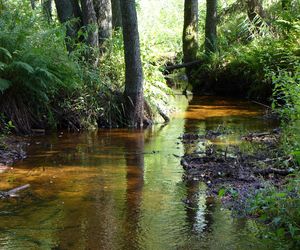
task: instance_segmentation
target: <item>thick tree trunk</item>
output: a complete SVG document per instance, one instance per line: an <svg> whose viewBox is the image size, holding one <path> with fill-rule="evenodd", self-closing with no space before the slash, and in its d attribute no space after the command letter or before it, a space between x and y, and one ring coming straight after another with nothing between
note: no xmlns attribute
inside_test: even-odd
<svg viewBox="0 0 300 250"><path fill-rule="evenodd" d="M111 0L112 10L112 27L114 30L118 29L122 27L122 18L121 13L120 0Z"/></svg>
<svg viewBox="0 0 300 250"><path fill-rule="evenodd" d="M124 95L126 102L126 117L130 126L135 127L143 127L144 108L143 87L143 74L141 58L140 53L140 48L138 28L137 15L134 0L121 0L121 6L123 30L125 61L126 72L125 73L126 77L125 82L125 90Z"/></svg>
<svg viewBox="0 0 300 250"><path fill-rule="evenodd" d="M43 12L45 16L47 21L50 23L52 20L52 0L42 0L42 4Z"/></svg>
<svg viewBox="0 0 300 250"><path fill-rule="evenodd" d="M99 31L99 43L100 49L104 49L105 44L104 44L106 40L110 39L112 34L112 17L111 0L94 0L94 6L97 18L97 20Z"/></svg>
<svg viewBox="0 0 300 250"><path fill-rule="evenodd" d="M97 66L98 62L97 50L99 46L99 39L97 19L96 14L93 3L93 0L81 0L82 13L83 17L83 23L87 30L88 35L87 38L86 43L90 48L86 56L89 61L95 66Z"/></svg>
<svg viewBox="0 0 300 250"><path fill-rule="evenodd" d="M183 61L184 63L188 63L196 60L198 47L198 0L185 0L184 7L184 19L183 36L182 41L183 39ZM186 68L186 72L189 82L192 86L194 82L192 74L193 69L192 67L188 67Z"/></svg>
<svg viewBox="0 0 300 250"><path fill-rule="evenodd" d="M206 14L205 33L205 50L206 54L212 53L216 52L217 48L217 0L206 0Z"/></svg>
<svg viewBox="0 0 300 250"><path fill-rule="evenodd" d="M74 42L77 42L78 37L77 35L78 31L82 26L82 15L78 2L78 0L55 0L55 2L58 18L61 23L65 23L73 19L78 19L75 21L67 24L66 27L66 37L67 35L66 43L67 49L69 52L73 51L74 47Z"/></svg>

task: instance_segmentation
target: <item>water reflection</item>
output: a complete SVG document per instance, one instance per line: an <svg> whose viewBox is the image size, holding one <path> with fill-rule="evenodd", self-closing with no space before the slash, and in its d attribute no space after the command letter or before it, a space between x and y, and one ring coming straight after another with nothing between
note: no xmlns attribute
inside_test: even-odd
<svg viewBox="0 0 300 250"><path fill-rule="evenodd" d="M204 97L191 100L189 108L180 114L166 126L156 126L144 131L118 129L78 134L60 133L42 137L33 138L29 158L16 164L13 169L1 174L0 189L7 189L27 183L31 183L31 189L26 198L14 201L0 201L0 249L185 249L246 249L251 238L248 230L249 222L232 221L229 211L220 210L220 205L206 195L207 184L196 181L184 181L182 177L184 172L180 164L180 156L198 150L205 151L206 140L196 140L188 144L183 143L179 138L183 133L192 133L205 134L205 131L214 129L225 122L231 128L236 131L265 129L269 124L252 116L258 109L243 103ZM187 99L179 96L181 105L187 107ZM226 137L221 139L218 143L228 143L233 140Z"/></svg>
<svg viewBox="0 0 300 250"><path fill-rule="evenodd" d="M124 229L125 233L124 240L124 249L140 249L139 243L140 225L141 208L144 180L144 131L140 131L136 132L136 136L131 138L126 139L125 143L126 173L126 183L125 214L125 222Z"/></svg>
<svg viewBox="0 0 300 250"><path fill-rule="evenodd" d="M198 181L200 180L184 180L184 172L183 174L183 182L185 183L186 191L186 198L184 199L185 205L186 215L186 219L190 227L191 233L196 234L201 234L204 230L208 230L208 224L204 215L208 214L206 202L206 184ZM183 134L195 134L197 135L201 133L199 128L199 124L194 122L194 120L188 118L189 109L195 105L195 99L193 98L189 100L189 105L186 112L187 116L184 121L184 129ZM202 151L205 144L205 140L200 139L195 139L187 140L183 139L182 141L184 149L184 155L192 154L197 151L198 151L201 147ZM201 126L202 132L205 130L205 123Z"/></svg>

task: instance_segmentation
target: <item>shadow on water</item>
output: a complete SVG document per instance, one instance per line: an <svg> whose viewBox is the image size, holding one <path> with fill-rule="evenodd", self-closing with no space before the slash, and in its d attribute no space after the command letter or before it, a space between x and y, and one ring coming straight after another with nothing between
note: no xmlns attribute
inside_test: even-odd
<svg viewBox="0 0 300 250"><path fill-rule="evenodd" d="M0 189L6 189L26 183L31 183L31 189L16 200L0 201L0 249L254 249L266 249L254 236L256 228L253 222L248 220L232 219L229 211L222 209L218 201L206 196L207 184L197 181L184 181L184 171L180 164L180 156L195 150L205 150L206 145L204 140L196 140L192 143L184 143L179 137L186 133L204 134L208 130L213 130L226 124L234 133L212 142L223 145L239 142L239 135L247 131L259 131L267 128L271 129L273 125L260 118L262 111L256 106L252 106L247 102L209 97L193 98L188 105L187 100L181 96L177 101L187 112L179 112L167 126L158 125L148 130L135 130L117 129L78 134L61 133L32 138L28 159L17 163L10 171L1 174Z"/></svg>

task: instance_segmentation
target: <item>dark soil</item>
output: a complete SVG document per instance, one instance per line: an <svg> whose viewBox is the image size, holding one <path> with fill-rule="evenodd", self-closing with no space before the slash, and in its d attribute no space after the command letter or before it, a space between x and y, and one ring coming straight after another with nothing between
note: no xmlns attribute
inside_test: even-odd
<svg viewBox="0 0 300 250"><path fill-rule="evenodd" d="M8 165L12 165L15 161L20 160L26 158L26 153L24 150L28 144L27 143L24 138L17 137L13 136L8 136L10 137L2 138L0 140L0 170L5 168Z"/></svg>
<svg viewBox="0 0 300 250"><path fill-rule="evenodd" d="M212 145L206 148L206 152L196 152L188 155L184 155L181 160L181 164L185 171L184 179L188 181L201 181L206 183L208 187L208 191L209 195L221 195L226 203L232 202L233 196L237 196L241 199L245 199L248 195L265 186L270 184L275 185L281 185L284 181L284 177L293 172L294 165L292 160L281 155L277 150L278 142L280 135L280 130L276 129L271 132L259 133L252 133L244 136L240 139L259 145L263 145L265 147L258 147L257 152L251 153L247 153L241 152L238 146L232 146L223 150L218 150ZM220 136L217 132L211 131L202 137L196 134L184 134L181 139L185 143L193 143L196 139ZM281 169L278 163L284 161L288 163L288 168Z"/></svg>

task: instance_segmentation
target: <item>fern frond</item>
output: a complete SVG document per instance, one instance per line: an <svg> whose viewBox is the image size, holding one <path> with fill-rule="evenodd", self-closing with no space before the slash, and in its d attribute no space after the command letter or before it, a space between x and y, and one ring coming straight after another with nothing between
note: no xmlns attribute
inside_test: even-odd
<svg viewBox="0 0 300 250"><path fill-rule="evenodd" d="M2 47L0 47L0 61L3 62L7 62L11 60L12 58L12 56L10 52L6 49Z"/></svg>
<svg viewBox="0 0 300 250"><path fill-rule="evenodd" d="M11 81L1 78L0 79L0 92L2 92L2 93L11 86Z"/></svg>
<svg viewBox="0 0 300 250"><path fill-rule="evenodd" d="M9 66L9 70L15 71L21 73L25 75L30 75L34 73L34 70L32 66L27 63L20 61L16 61L12 62Z"/></svg>

